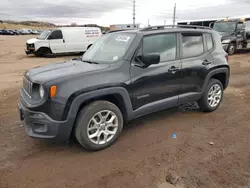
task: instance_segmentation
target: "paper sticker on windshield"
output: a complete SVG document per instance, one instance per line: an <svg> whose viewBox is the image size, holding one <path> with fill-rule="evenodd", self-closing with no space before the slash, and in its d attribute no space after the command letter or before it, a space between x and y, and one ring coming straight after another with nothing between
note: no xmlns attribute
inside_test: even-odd
<svg viewBox="0 0 250 188"><path fill-rule="evenodd" d="M117 55L116 57L115 55L113 58L114 61L118 59Z"/></svg>
<svg viewBox="0 0 250 188"><path fill-rule="evenodd" d="M116 39L116 41L128 42L130 38L131 37L125 36L118 36Z"/></svg>

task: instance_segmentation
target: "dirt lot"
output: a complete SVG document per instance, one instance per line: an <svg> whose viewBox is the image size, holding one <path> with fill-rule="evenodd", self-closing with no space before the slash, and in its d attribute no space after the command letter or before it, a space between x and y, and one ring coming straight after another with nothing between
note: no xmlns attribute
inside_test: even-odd
<svg viewBox="0 0 250 188"><path fill-rule="evenodd" d="M62 188L69 187L104 188L153 188L165 182L166 176L180 177L177 184L192 188L200 187L211 188L250 188L250 115L250 53L246 52L230 57L231 71L230 87L226 90L224 100L221 106L216 112L207 114L199 111L195 104L188 105L157 113L135 120L125 127L124 131L117 143L104 151L91 153L84 150L76 143L62 144L57 144L46 141L29 138L25 133L24 128L18 118L17 109L18 94L22 81L22 75L27 68L73 58L68 56L64 57L46 59L33 57L27 57L24 53L25 41L31 36L0 36L0 127L0 188L14 187L23 188ZM172 138L173 133L177 133L177 139ZM214 142L213 146L207 142Z"/></svg>

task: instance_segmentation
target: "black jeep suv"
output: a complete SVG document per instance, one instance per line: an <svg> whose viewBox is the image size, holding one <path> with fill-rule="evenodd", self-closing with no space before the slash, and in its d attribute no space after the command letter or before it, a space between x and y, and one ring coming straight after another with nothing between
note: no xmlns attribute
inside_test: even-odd
<svg viewBox="0 0 250 188"><path fill-rule="evenodd" d="M91 150L101 150L113 144L121 133L124 123L143 115L194 101L198 102L200 109L205 112L211 112L218 108L223 98L223 91L227 88L230 74L227 54L222 47L220 35L206 27L190 26L158 26L137 30L131 30L106 34L92 45L79 60L73 60L30 69L24 74L23 87L20 91L19 111L21 120L23 120L28 135L37 138L51 138L62 140L68 140L72 134L84 148Z"/></svg>

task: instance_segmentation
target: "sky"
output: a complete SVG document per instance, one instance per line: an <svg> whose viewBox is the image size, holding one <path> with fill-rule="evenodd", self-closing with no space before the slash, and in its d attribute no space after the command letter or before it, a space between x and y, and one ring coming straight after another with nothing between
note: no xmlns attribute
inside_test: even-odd
<svg viewBox="0 0 250 188"><path fill-rule="evenodd" d="M25 20L44 21L59 24L69 24L73 23L82 24L97 24L107 26L114 24L128 24L133 22L132 17L132 0L72 0L57 0L53 1L49 0L0 0L0 20ZM250 0L136 0L136 23L144 25L151 24L149 25L172 24L173 10L174 4L177 3L177 21L190 20L217 18L224 18L233 16L237 16L249 14L250 17Z"/></svg>

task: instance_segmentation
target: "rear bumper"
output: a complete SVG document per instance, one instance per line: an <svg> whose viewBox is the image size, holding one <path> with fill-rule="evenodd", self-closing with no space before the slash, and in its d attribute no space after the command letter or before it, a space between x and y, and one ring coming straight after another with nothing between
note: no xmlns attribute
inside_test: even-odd
<svg viewBox="0 0 250 188"><path fill-rule="evenodd" d="M51 139L53 139L61 141L65 141L69 139L72 128L67 122L63 121L56 121L52 119L46 114L41 112L37 112L29 110L20 102L19 101L18 106L19 115L21 122L22 120L27 134L27 135L34 138Z"/></svg>

